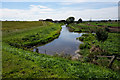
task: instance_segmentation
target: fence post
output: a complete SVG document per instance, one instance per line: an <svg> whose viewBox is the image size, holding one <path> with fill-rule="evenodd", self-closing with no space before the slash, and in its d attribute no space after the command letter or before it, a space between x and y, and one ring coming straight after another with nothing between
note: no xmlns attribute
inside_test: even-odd
<svg viewBox="0 0 120 80"><path fill-rule="evenodd" d="M111 68L113 63L116 58L116 56L114 54L113 56L109 63L108 68Z"/></svg>

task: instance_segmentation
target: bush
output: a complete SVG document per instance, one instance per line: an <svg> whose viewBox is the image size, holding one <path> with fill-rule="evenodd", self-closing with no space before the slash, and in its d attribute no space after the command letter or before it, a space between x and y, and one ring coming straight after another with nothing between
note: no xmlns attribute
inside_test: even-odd
<svg viewBox="0 0 120 80"><path fill-rule="evenodd" d="M108 33L103 29L98 29L96 32L96 37L98 41L100 41L104 42L108 37Z"/></svg>

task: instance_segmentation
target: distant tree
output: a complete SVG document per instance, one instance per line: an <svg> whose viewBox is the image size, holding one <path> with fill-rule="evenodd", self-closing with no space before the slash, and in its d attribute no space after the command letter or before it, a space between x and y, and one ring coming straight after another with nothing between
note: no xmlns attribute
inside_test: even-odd
<svg viewBox="0 0 120 80"><path fill-rule="evenodd" d="M75 18L74 17L70 17L66 19L66 23L69 24L74 22Z"/></svg>
<svg viewBox="0 0 120 80"><path fill-rule="evenodd" d="M98 29L96 32L96 37L98 41L104 42L108 37L108 33L103 29Z"/></svg>
<svg viewBox="0 0 120 80"><path fill-rule="evenodd" d="M116 23L118 20L115 20Z"/></svg>
<svg viewBox="0 0 120 80"><path fill-rule="evenodd" d="M65 20L61 20L58 22L65 23L67 22Z"/></svg>
<svg viewBox="0 0 120 80"><path fill-rule="evenodd" d="M51 19L47 19L44 21L48 21L53 22L53 20Z"/></svg>
<svg viewBox="0 0 120 80"><path fill-rule="evenodd" d="M56 20L55 19L54 23L58 23L60 21Z"/></svg>
<svg viewBox="0 0 120 80"><path fill-rule="evenodd" d="M111 22L113 20L110 19L107 21Z"/></svg>
<svg viewBox="0 0 120 80"><path fill-rule="evenodd" d="M92 18L90 18L89 22L92 22Z"/></svg>
<svg viewBox="0 0 120 80"><path fill-rule="evenodd" d="M39 21L43 21L43 19L39 19Z"/></svg>
<svg viewBox="0 0 120 80"><path fill-rule="evenodd" d="M81 18L76 22L78 23L82 23L82 19Z"/></svg>
<svg viewBox="0 0 120 80"><path fill-rule="evenodd" d="M101 20L101 22L109 22L106 20Z"/></svg>

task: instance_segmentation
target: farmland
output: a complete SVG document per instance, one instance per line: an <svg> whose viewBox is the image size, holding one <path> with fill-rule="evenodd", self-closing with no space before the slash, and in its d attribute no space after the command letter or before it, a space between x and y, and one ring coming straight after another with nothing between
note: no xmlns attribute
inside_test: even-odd
<svg viewBox="0 0 120 80"><path fill-rule="evenodd" d="M112 69L107 68L104 66L99 66L92 63L79 61L74 61L66 59L64 59L60 57L56 57L44 54L40 54L36 52L32 52L31 49L33 46L45 44L59 37L61 29L61 23L54 23L43 21L3 21L2 24L3 41L2 46L2 54L3 54L2 58L3 68L2 77L5 78L120 78L119 72L111 70ZM117 50L119 46L118 44L119 44L117 37L119 36L119 33L109 33L109 38L103 43L105 44L101 44L95 39L95 35L93 34L94 35L91 34L86 37L88 38L87 40L85 36L83 40L84 44L86 42L90 44L93 40L91 39L94 39L95 45L99 44L101 48L107 50L105 51L110 51L106 54L110 53L111 54L119 54L119 52ZM70 26L76 32L93 32L98 29L96 28L98 27L90 26L86 26L87 24L84 25L84 23L79 23L81 24L72 24L68 25L68 27ZM89 53L85 53L88 51L88 47L86 48L83 47L83 51L82 49L80 53L85 56ZM118 61L116 61L114 66L120 66ZM112 46L107 46L107 45L111 45ZM78 38L79 40L81 39L79 38ZM112 40L116 39L115 40L115 41ZM92 45L87 45L90 46Z"/></svg>

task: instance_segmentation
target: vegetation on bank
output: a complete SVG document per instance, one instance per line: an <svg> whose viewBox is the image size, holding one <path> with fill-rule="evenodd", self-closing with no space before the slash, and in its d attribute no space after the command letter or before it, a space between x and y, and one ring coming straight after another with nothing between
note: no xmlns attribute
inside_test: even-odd
<svg viewBox="0 0 120 80"><path fill-rule="evenodd" d="M23 49L30 48L39 44L39 45L44 44L58 37L60 33L61 28L60 25L61 24L56 24L48 22L39 22L41 21L33 22L11 22L7 21L9 22L3 22L2 31L3 29L3 41L7 43L12 46L19 48L25 48ZM14 26L17 25L16 27Z"/></svg>
<svg viewBox="0 0 120 80"><path fill-rule="evenodd" d="M80 44L79 49L80 47L80 51L79 53L84 56L84 61L91 61L93 60L89 60L95 56L93 55L102 55L106 56L115 55L120 55L120 50L119 52L120 45L118 44L120 44L118 36L120 36L120 34L118 33L108 33L108 39L106 41L102 42L102 43L97 40L96 38L96 34L88 33L90 34L84 34L80 37L78 38L79 40L84 42L84 44ZM97 60L100 66L101 65L102 65L107 67L109 62L108 63L109 59L110 58L102 58L104 59L99 59ZM113 65L112 68L113 69L116 71L120 72L120 61L116 60L115 61ZM97 49L97 47L92 50L93 46L94 47L97 46L99 47ZM85 58L89 57L88 58L88 59Z"/></svg>
<svg viewBox="0 0 120 80"><path fill-rule="evenodd" d="M46 43L46 42L50 41L58 36L61 29L60 24L51 23L51 22L36 21L32 21L28 22L24 21L17 22L11 21L4 21L6 22L1 22L3 23L2 27L3 35L3 40L2 47L3 53L2 51L3 56L2 60L3 70L2 74L3 78L120 78L120 76L118 73L104 67L103 67L88 63L83 63L79 61L73 61L57 57L50 56L45 54L41 54L34 52L32 52L27 49L29 45L30 46L33 46L39 43L42 44Z"/></svg>
<svg viewBox="0 0 120 80"><path fill-rule="evenodd" d="M21 49L16 48L4 43L3 52L3 78L120 78L120 75L117 73L109 69L92 64L87 63L83 63L79 61L73 61L61 58L49 56L49 55L34 53L36 52L32 52Z"/></svg>
<svg viewBox="0 0 120 80"><path fill-rule="evenodd" d="M82 35L82 36L76 39L80 39L78 40L85 42L82 44L80 44L79 49L80 47L80 51L79 53L83 56L84 56L82 60L86 62L86 61L88 62L92 62L94 56L95 58L95 55L101 55L105 56L106 54L106 56L115 55L120 56L120 52L119 50L120 46L119 43L120 45L119 38L120 34L118 33L114 33L106 32L108 31L104 28L96 28L95 31L95 33L87 33ZM91 26L87 27L87 26L85 27L86 24L82 23L78 24L70 24L74 29L75 27L75 31L76 29L80 29L83 27L78 28L80 27L78 26L83 24L85 28L84 28L87 32L88 28L90 32L91 29L89 27ZM105 58L97 60L99 64L99 65L108 66L109 61L108 61L109 59L108 58ZM120 72L120 61L116 60L115 61L112 68L113 69L116 71Z"/></svg>
<svg viewBox="0 0 120 80"><path fill-rule="evenodd" d="M119 55L120 54L119 50L120 46L119 43L120 45L119 39L118 35L119 37L120 35L119 33L108 33L108 39L104 42L102 42L102 43L97 40L96 38L96 34L88 33L90 34L84 34L80 37L78 38L79 40L84 42L85 43L80 45L80 49L88 48L89 50L92 46L93 45L99 45L101 49L103 49L109 53L105 54L103 55ZM88 47L85 47L86 44Z"/></svg>
<svg viewBox="0 0 120 80"><path fill-rule="evenodd" d="M120 54L119 47L120 49L119 43L120 45L119 38L120 34L119 33L120 30L119 29L118 23L119 22L115 21L107 20L109 21L99 22L101 21L96 21L92 22L92 21L87 22L83 22L77 23L75 21L68 24L67 26L70 31L77 32L87 32L87 33L82 35L81 37L77 38L78 39L81 41L85 42L79 46L80 50L79 54L83 56L82 60L81 58L80 60L84 62L91 62L95 64L103 65L107 67L109 62L109 58L98 59L98 57L95 61L95 56L100 55L105 55L103 56L108 55L106 56L111 55L115 55L120 56ZM120 72L120 62L119 60L115 60L115 61L112 68L114 70ZM96 62L97 61L99 62Z"/></svg>

